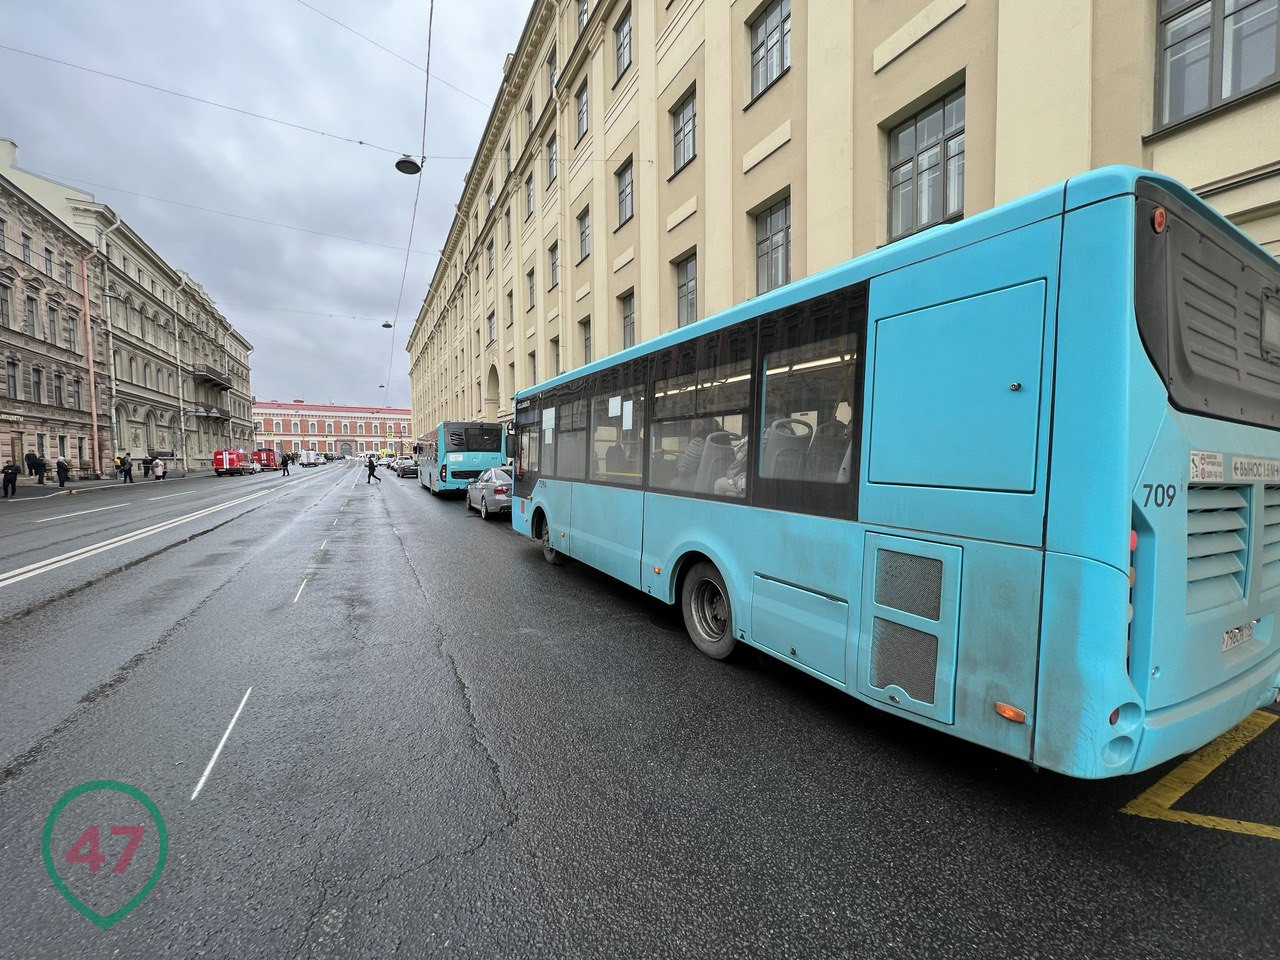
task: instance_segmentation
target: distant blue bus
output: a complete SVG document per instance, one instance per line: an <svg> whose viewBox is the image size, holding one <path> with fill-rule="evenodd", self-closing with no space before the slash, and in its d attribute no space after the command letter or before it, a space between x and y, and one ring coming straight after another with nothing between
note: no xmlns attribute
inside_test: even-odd
<svg viewBox="0 0 1280 960"><path fill-rule="evenodd" d="M549 562L570 556L681 609L697 648L717 659L746 643L886 711L1075 777L1104 777L1142 770L1201 746L1277 696L1280 668L1280 265L1178 182L1144 171L1112 167L1091 172L961 222L924 232L517 394L514 527L540 542Z"/></svg>
<svg viewBox="0 0 1280 960"><path fill-rule="evenodd" d="M420 484L434 495L446 491L461 491L485 469L506 464L505 428L499 423L466 422L441 422L427 439L420 444L418 455Z"/></svg>

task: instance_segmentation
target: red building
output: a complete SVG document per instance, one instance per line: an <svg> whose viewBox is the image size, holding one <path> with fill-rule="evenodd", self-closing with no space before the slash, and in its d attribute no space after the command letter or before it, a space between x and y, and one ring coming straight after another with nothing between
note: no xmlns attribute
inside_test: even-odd
<svg viewBox="0 0 1280 960"><path fill-rule="evenodd" d="M319 453L359 455L368 453L407 452L412 449L411 426L411 411L406 408L365 407L310 403L299 400L288 403L257 401L252 406L256 446L275 449L279 453L313 450Z"/></svg>

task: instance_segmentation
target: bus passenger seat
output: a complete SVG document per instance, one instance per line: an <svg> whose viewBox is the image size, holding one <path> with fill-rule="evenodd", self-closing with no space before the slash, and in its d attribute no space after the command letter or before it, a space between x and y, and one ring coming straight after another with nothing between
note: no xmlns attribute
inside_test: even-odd
<svg viewBox="0 0 1280 960"><path fill-rule="evenodd" d="M850 482L850 478L852 462L852 453L854 441L851 439L848 443L842 462L835 476L836 483L846 483Z"/></svg>
<svg viewBox="0 0 1280 960"><path fill-rule="evenodd" d="M774 421L765 433L760 472L761 477L780 479L798 479L801 475L805 458L813 432L813 427L806 421L794 418L782 418Z"/></svg>
<svg viewBox="0 0 1280 960"><path fill-rule="evenodd" d="M715 481L726 476L734 460L734 449L732 445L730 433L722 431L713 433L706 438L693 489L697 492L709 493L714 492Z"/></svg>
<svg viewBox="0 0 1280 960"><path fill-rule="evenodd" d="M609 474L618 474L626 472L626 451L620 443L616 442L607 449L605 455L605 472Z"/></svg>
<svg viewBox="0 0 1280 960"><path fill-rule="evenodd" d="M848 446L848 425L836 418L818 426L815 432L808 451L806 463L806 472L810 480L829 482L836 479L845 451Z"/></svg>

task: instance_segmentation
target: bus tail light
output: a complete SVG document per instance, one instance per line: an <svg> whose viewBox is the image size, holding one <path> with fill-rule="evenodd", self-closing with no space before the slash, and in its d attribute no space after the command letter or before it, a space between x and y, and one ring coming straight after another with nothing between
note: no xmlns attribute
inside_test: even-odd
<svg viewBox="0 0 1280 960"><path fill-rule="evenodd" d="M447 465L441 465L440 470L440 480L443 482L447 480Z"/></svg>

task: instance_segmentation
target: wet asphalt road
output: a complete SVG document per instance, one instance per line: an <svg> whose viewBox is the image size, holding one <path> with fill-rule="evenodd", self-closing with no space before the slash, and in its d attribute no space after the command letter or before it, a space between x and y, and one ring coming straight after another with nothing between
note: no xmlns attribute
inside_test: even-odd
<svg viewBox="0 0 1280 960"><path fill-rule="evenodd" d="M1069 781L887 716L751 652L721 664L699 656L670 610L580 565L546 566L536 545L394 476L370 487L355 467L335 465L279 476L186 481L125 505L118 491L10 505L0 515L0 957L743 957L1273 957L1280 941L1280 894L1274 881L1280 841L1128 816L1120 809L1170 769L1100 784ZM154 801L168 826L169 857L155 889L129 916L103 932L64 903L41 863L40 836L51 807L67 789L96 778L132 783ZM1180 808L1280 825L1280 723L1193 788ZM219 510L13 583L2 574L225 504ZM237 723L196 799L195 786L250 687ZM93 878L58 858L59 873L83 885ZM112 509L36 524L46 518L110 505Z"/></svg>

